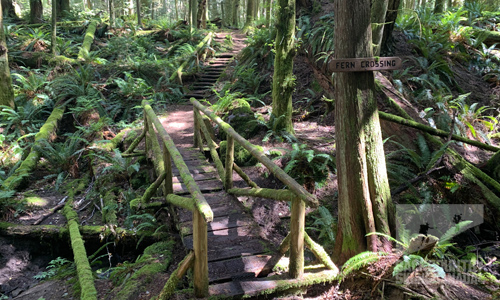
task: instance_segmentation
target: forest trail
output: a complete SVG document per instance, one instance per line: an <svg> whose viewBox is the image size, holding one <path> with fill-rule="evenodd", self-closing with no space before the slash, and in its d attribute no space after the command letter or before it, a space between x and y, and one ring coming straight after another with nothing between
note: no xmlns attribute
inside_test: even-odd
<svg viewBox="0 0 500 300"><path fill-rule="evenodd" d="M226 193L214 167L198 149L193 148L193 134L194 130L193 113L193 106L189 105L172 105L160 120L183 157L192 175L214 213L214 220L208 224L208 251L210 295L218 295L233 296L256 293L269 287L268 283L264 285L250 282L260 274L265 275L271 271L266 268L266 264L271 258L272 247L270 243L260 237L260 228L247 208L242 205L235 196ZM218 54L208 62L195 82L191 86L191 91L184 96L188 98L204 99L211 93L211 89L230 62L244 47L245 35L238 33L220 32L214 39L222 43L228 34L232 35L233 49L225 53ZM185 247L193 250L192 219L192 214L189 210L178 209L178 227ZM173 172L174 194L185 195L189 193L183 184L178 169L173 165ZM243 279L251 288L241 289Z"/></svg>

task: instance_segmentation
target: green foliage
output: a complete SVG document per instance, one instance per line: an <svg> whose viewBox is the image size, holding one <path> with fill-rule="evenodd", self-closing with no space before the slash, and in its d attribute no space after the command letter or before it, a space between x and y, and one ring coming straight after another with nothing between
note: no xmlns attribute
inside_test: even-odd
<svg viewBox="0 0 500 300"><path fill-rule="evenodd" d="M315 221L310 226L306 227L306 229L315 231L319 232L318 238L322 243L324 245L328 245L332 246L335 241L336 232L337 228L337 220L325 206L319 206L316 214L310 215Z"/></svg>
<svg viewBox="0 0 500 300"><path fill-rule="evenodd" d="M249 107L250 106L246 98L242 98L242 93L238 92L231 92L229 89L225 91L223 97L215 90L212 91L217 95L218 99L216 103L212 107L215 113L220 114L224 114L239 107L245 106Z"/></svg>
<svg viewBox="0 0 500 300"><path fill-rule="evenodd" d="M69 263L70 264L72 263L68 260L64 258L58 257L57 259L51 260L46 268L46 271L41 272L34 276L33 277L34 279L41 280L50 279L61 273L63 270L67 269Z"/></svg>
<svg viewBox="0 0 500 300"><path fill-rule="evenodd" d="M140 78L134 78L130 72L124 72L125 76L125 79L120 78L116 78L113 80L115 84L117 84L121 94L126 98L122 100L133 99L144 99L151 96L151 87L146 83L144 79Z"/></svg>
<svg viewBox="0 0 500 300"><path fill-rule="evenodd" d="M274 64L274 60L275 54L273 49L274 41L276 34L276 28L267 29L269 28L262 28L260 29L256 29L252 35L248 37L247 41L247 45L241 52L241 59L239 63L242 65L246 65L251 66L258 65L267 69L270 70Z"/></svg>
<svg viewBox="0 0 500 300"><path fill-rule="evenodd" d="M299 18L297 27L298 27L297 37L299 40L303 40L304 45L308 45L303 49L317 56L317 60L321 60L325 63L333 56L334 46L334 19L333 12L322 16L317 22L313 24L309 16L305 15Z"/></svg>
<svg viewBox="0 0 500 300"><path fill-rule="evenodd" d="M158 224L158 220L152 215L148 213L137 215L130 215L126 218L125 223L125 227L129 228L138 232L141 237L138 241L137 248L146 235L143 233L153 232L153 236L159 239L165 237L165 232L161 231L167 228L165 224L161 225Z"/></svg>
<svg viewBox="0 0 500 300"><path fill-rule="evenodd" d="M403 255L403 260L395 265L392 276L396 276L403 271L413 271L418 267L427 269L434 273L441 278L445 278L445 272L442 267L441 267L436 264L427 262L424 258L418 255L408 254L410 255Z"/></svg>
<svg viewBox="0 0 500 300"><path fill-rule="evenodd" d="M267 142L273 137L275 141L281 142L285 141L289 143L298 142L294 135L290 134L288 131L281 129L276 129L277 127L287 115L282 115L278 117L275 117L274 114L270 113L270 118L267 122L261 119L257 119L257 122L263 127L267 129L266 134L263 139L263 142Z"/></svg>
<svg viewBox="0 0 500 300"><path fill-rule="evenodd" d="M380 252L376 253L376 252L367 251L361 253L354 256L344 263L342 267L340 276L341 280L346 278L350 274L363 268L379 260L379 259L384 256L388 253Z"/></svg>
<svg viewBox="0 0 500 300"><path fill-rule="evenodd" d="M284 158L287 162L284 171L292 177L299 183L304 185L309 191L314 191L316 187L321 187L327 180L329 172L335 170L334 162L331 155L323 153L315 153L313 149L308 149L306 144L292 143L292 150L285 149L285 154L280 158Z"/></svg>

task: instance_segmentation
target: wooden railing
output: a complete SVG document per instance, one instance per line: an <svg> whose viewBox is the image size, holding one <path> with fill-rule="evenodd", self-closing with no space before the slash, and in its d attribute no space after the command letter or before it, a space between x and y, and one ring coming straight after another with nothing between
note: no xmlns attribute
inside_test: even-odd
<svg viewBox="0 0 500 300"><path fill-rule="evenodd" d="M282 201L291 201L291 224L289 233L280 246L279 254L284 255L286 251L290 249L289 266L289 275L293 278L300 278L304 273L304 245L308 246L319 260L328 268L338 272L338 268L333 263L322 247L314 242L305 231L305 206L315 207L319 205L318 200L279 167L260 150L240 135L227 123L206 107L193 98L189 99L193 105L194 115L194 145L203 151L203 139L207 145L220 177L227 192L236 195L252 196L261 197ZM289 188L285 190L279 190L260 188L234 163L234 144L235 140L270 171L277 178ZM226 158L224 167L216 150L217 146L210 133L209 129L205 123L200 112L201 112L226 132L227 139ZM232 174L234 169L250 187L245 189L239 188L233 188Z"/></svg>
<svg viewBox="0 0 500 300"><path fill-rule="evenodd" d="M142 106L144 110L144 130L140 136L133 141L131 145L123 154L129 156L132 152L143 139L146 139L146 154L151 150L153 154L152 156L156 171L158 177L153 184L149 187L141 198L132 201L131 207L135 209L155 205L149 201L163 182L163 193L167 203L190 210L193 214L193 240L194 256L190 254L185 259L187 267L182 268L183 272L188 269L191 264L193 268L193 281L195 297L204 297L208 295L208 266L207 243L207 222L213 221L213 213L195 181L177 148L151 107L147 101L143 101ZM183 197L173 194L172 169L172 161L178 169L183 181L192 198ZM163 146L163 148L160 147L160 141ZM177 272L177 277L181 277Z"/></svg>

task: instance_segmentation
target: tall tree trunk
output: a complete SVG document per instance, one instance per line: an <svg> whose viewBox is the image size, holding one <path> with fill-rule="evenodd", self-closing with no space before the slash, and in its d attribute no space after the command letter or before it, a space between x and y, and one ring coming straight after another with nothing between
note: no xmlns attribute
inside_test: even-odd
<svg viewBox="0 0 500 300"><path fill-rule="evenodd" d="M231 0L235 3L233 3L232 18L232 25L237 28L239 27L238 17L239 17L238 13L240 0Z"/></svg>
<svg viewBox="0 0 500 300"><path fill-rule="evenodd" d="M7 18L12 18L16 20L20 19L19 18L16 13L12 0L1 0L1 6L3 9L4 17Z"/></svg>
<svg viewBox="0 0 500 300"><path fill-rule="evenodd" d="M244 28L248 28L252 26L253 25L254 17L254 13L255 1L257 0L247 0L246 20L245 23ZM244 30L245 32L245 29Z"/></svg>
<svg viewBox="0 0 500 300"><path fill-rule="evenodd" d="M42 22L43 20L43 9L41 0L30 0L30 24L37 24Z"/></svg>
<svg viewBox="0 0 500 300"><path fill-rule="evenodd" d="M57 8L57 15L58 19L62 17L65 17L70 11L70 5L69 0L54 0L52 1L56 1L57 5L56 10Z"/></svg>
<svg viewBox="0 0 500 300"><path fill-rule="evenodd" d="M114 4L114 0L108 0L108 7L110 18L110 26L112 29L115 25L115 13Z"/></svg>
<svg viewBox="0 0 500 300"><path fill-rule="evenodd" d="M189 8L190 14L191 28L198 28L197 13L198 5L198 1L196 0L189 0Z"/></svg>
<svg viewBox="0 0 500 300"><path fill-rule="evenodd" d="M372 0L371 15L372 36L373 50L373 55L378 56L380 55L384 30L384 25L386 21L386 16L388 5L389 0Z"/></svg>
<svg viewBox="0 0 500 300"><path fill-rule="evenodd" d="M267 0L265 1L266 19L266 27L269 28L271 24L271 14L272 0Z"/></svg>
<svg viewBox="0 0 500 300"><path fill-rule="evenodd" d="M388 218L388 207L391 202L390 193L385 166L385 161L375 95L374 73L370 72L355 72L337 73L335 77L335 89L336 95L335 120L339 195L338 200L339 220L334 255L338 263L342 264L351 257L365 250L377 251L382 247L386 250L391 245L385 240L380 240L374 235L366 237L369 232L378 232L390 234ZM335 7L335 59L372 57L372 41L370 21L370 0L337 0Z"/></svg>
<svg viewBox="0 0 500 300"><path fill-rule="evenodd" d="M200 0L199 3L198 10L197 14L198 28L201 28L206 29L206 22L207 4L207 0Z"/></svg>
<svg viewBox="0 0 500 300"><path fill-rule="evenodd" d="M51 10L52 8L51 19L51 51L54 58L57 54L57 13L56 2L52 0Z"/></svg>
<svg viewBox="0 0 500 300"><path fill-rule="evenodd" d="M139 27L142 26L141 11L141 0L136 0L136 9L137 19L137 23Z"/></svg>
<svg viewBox="0 0 500 300"><path fill-rule="evenodd" d="M381 52L386 54L393 53L393 41L392 34L397 17L401 0L389 0L388 5L386 16L383 36L381 44Z"/></svg>
<svg viewBox="0 0 500 300"><path fill-rule="evenodd" d="M13 108L15 107L14 98L14 93L11 78L9 65L8 58L8 52L4 30L3 25L3 9L2 2L0 2L0 105L4 105Z"/></svg>
<svg viewBox="0 0 500 300"><path fill-rule="evenodd" d="M446 4L447 0L437 0L435 1L434 12L435 14L439 14L444 12L446 8Z"/></svg>
<svg viewBox="0 0 500 300"><path fill-rule="evenodd" d="M277 26L276 45L276 50L274 68L272 95L272 117L276 119L274 131L284 130L293 134L294 132L292 121L292 96L295 85L295 78L293 74L293 62L296 52L294 37L295 33L295 0L278 0L278 10L276 26Z"/></svg>
<svg viewBox="0 0 500 300"><path fill-rule="evenodd" d="M174 4L175 8L175 20L177 21L179 20L178 5L178 0L175 0Z"/></svg>

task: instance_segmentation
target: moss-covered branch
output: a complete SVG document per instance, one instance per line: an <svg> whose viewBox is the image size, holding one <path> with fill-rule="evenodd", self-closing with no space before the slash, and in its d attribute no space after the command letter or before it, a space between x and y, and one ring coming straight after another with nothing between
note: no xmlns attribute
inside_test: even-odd
<svg viewBox="0 0 500 300"><path fill-rule="evenodd" d="M97 21L93 20L89 25L86 32L84 39L78 55L78 59L83 60L87 57L89 52L90 52L91 46L94 40L95 30L96 32L97 26Z"/></svg>
<svg viewBox="0 0 500 300"><path fill-rule="evenodd" d="M255 188L259 188L257 184L251 180L249 176L235 163L233 163L233 168L237 173L250 187Z"/></svg>
<svg viewBox="0 0 500 300"><path fill-rule="evenodd" d="M316 207L319 205L318 200L287 174L280 168L260 150L236 132L231 126L201 104L196 99L192 98L190 100L196 108L201 111L222 128L227 134L232 136L234 140L247 150L260 162L269 169L269 171L284 183L298 197L311 207Z"/></svg>
<svg viewBox="0 0 500 300"><path fill-rule="evenodd" d="M412 120L407 119L391 114L379 111L379 115L381 119L392 122L418 129L430 134L443 137L447 137L451 134L443 130L436 129L431 127ZM451 136L452 140L454 140L469 144L482 149L490 151L496 152L500 150L498 147L490 145L485 144L478 141L471 140L458 135L452 134Z"/></svg>
<svg viewBox="0 0 500 300"><path fill-rule="evenodd" d="M177 269L171 274L168 280L157 299L160 300L167 300L172 296L176 289L177 285L187 272L191 268L193 264L195 259L194 252L190 252L179 264Z"/></svg>
<svg viewBox="0 0 500 300"><path fill-rule="evenodd" d="M93 277L91 268L87 258L87 255L82 237L80 233L77 221L78 220L78 216L71 206L73 201L69 201L65 206L63 211L65 216L68 221L68 225L74 257L74 261L76 266L78 278L81 289L80 299L85 300L97 300L97 292L94 285Z"/></svg>
<svg viewBox="0 0 500 300"><path fill-rule="evenodd" d="M58 121L62 119L65 110L65 106L57 106L53 111L39 131L35 136L35 141L32 147L30 152L27 157L21 164L17 170L3 182L2 189L9 190L14 190L18 188L27 178L30 174L36 167L41 157L41 153L35 150L37 146L40 146L40 140L50 140L56 133Z"/></svg>
<svg viewBox="0 0 500 300"><path fill-rule="evenodd" d="M225 180L225 172L224 167L222 163L216 150L216 143L213 141L211 136L208 130L206 125L201 116L201 114L196 114L195 116L197 119L208 146L210 151L211 156L214 162L219 176L222 182L226 181Z"/></svg>
<svg viewBox="0 0 500 300"><path fill-rule="evenodd" d="M338 267L334 264L330 257L326 252L323 247L312 240L306 231L304 235L304 240L306 245L321 262L329 269L337 272L338 274L339 270Z"/></svg>
<svg viewBox="0 0 500 300"><path fill-rule="evenodd" d="M182 72L183 70L190 61L190 58L187 58L181 65L171 76L169 79L172 83L177 77L177 79L181 84L182 82ZM196 47L194 52L198 55L198 53L202 48L202 47L210 41L213 36L213 32L210 32Z"/></svg>

